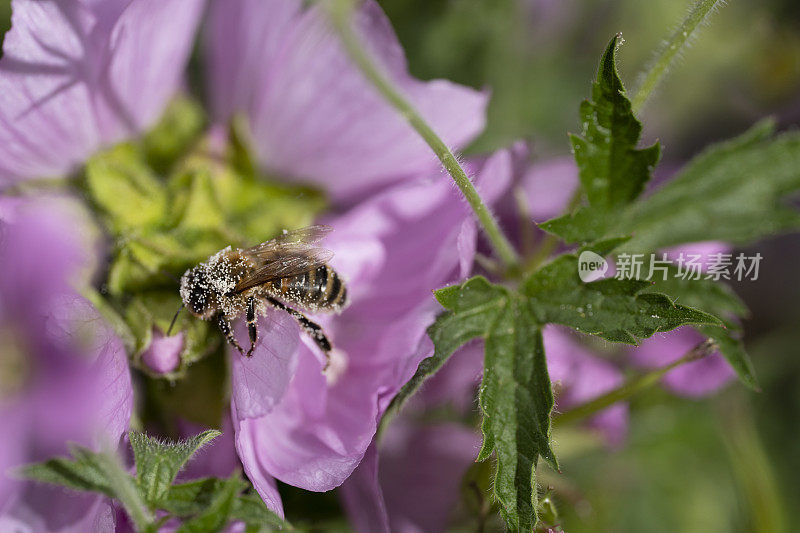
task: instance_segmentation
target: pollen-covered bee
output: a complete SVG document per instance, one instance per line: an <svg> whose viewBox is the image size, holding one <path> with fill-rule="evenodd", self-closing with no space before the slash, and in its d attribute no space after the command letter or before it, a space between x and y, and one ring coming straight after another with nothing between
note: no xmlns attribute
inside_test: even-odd
<svg viewBox="0 0 800 533"><path fill-rule="evenodd" d="M268 305L287 313L295 319L326 355L331 349L331 344L319 325L310 320L289 304L311 311L339 312L346 303L347 293L344 283L334 270L326 264L334 254L328 250L315 246L332 229L327 226L317 225L285 233L274 239L247 249L233 249L229 246L183 274L180 284L180 293L184 306L195 316L204 320L213 320L231 345L244 355L251 356L258 338L256 318L259 313L263 313ZM250 346L246 352L235 339L231 326L231 319L246 315Z"/></svg>

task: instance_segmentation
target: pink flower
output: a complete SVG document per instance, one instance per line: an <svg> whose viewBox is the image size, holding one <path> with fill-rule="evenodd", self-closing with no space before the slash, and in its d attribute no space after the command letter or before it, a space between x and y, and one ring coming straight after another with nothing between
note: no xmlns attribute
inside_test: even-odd
<svg viewBox="0 0 800 533"><path fill-rule="evenodd" d="M121 342L100 319L96 311L72 287L85 267L89 249L79 236L88 234L85 217L76 215L76 206L63 200L14 201L15 206L0 223L0 272L0 336L2 340L2 387L0 391L0 420L3 430L0 458L0 530L13 530L24 525L37 531L88 530L111 531L114 524L110 503L101 496L69 493L60 488L19 481L8 477L10 468L64 454L69 441L96 448L105 445L115 446L127 428L132 409L132 390L126 355Z"/></svg>
<svg viewBox="0 0 800 533"><path fill-rule="evenodd" d="M474 224L467 208L449 182L438 177L395 186L363 202L345 214L329 221L336 229L326 245L337 253L331 263L349 284L351 304L340 315L320 319L335 347L331 367L324 375L322 355L304 334L294 352L285 352L297 366L284 394L272 394L277 400L263 416L241 411L238 401L233 402L237 449L247 474L265 501L277 512L281 512L279 496L272 478L310 490L325 491L340 485L359 464L375 434L377 424L392 397L414 372L420 360L430 354L431 346L425 332L438 310L430 292L459 276L461 259L470 264L474 248ZM478 186L501 193L510 177L511 159L507 152L500 152L485 162L472 164ZM286 343L284 332L276 328L267 332L254 357L276 358L263 351ZM472 240L473 244L459 247L459 242ZM269 388L258 395L269 396ZM234 389L240 387L234 375ZM461 257L452 253L460 248ZM251 365L249 360L237 364Z"/></svg>
<svg viewBox="0 0 800 533"><path fill-rule="evenodd" d="M204 1L167 2L156 0L109 0L89 2L77 0L13 0L12 29L5 35L0 73L0 186L17 180L60 177L72 171L99 149L142 132L159 118L168 100L178 89Z"/></svg>
<svg viewBox="0 0 800 533"><path fill-rule="evenodd" d="M323 186L336 201L348 201L383 186L439 169L440 165L427 145L396 110L386 103L348 58L320 7L304 7L302 0L229 0L210 4L207 50L210 60L209 83L212 105L220 122L240 111L248 117L259 160L265 169L286 179ZM443 80L420 82L408 74L403 52L385 15L373 0L364 1L355 16L355 27L362 41L399 90L406 95L449 146L459 148L475 137L484 127L487 95Z"/></svg>
<svg viewBox="0 0 800 533"><path fill-rule="evenodd" d="M735 378L735 373L722 356L717 352L706 356L700 360L684 364L670 371L662 378L662 382L668 389L677 394L690 397L702 397L715 392ZM631 351L631 357L634 363L644 368L658 368L669 364L680 358L704 340L704 337L689 327L682 327L670 332L657 334L643 341L639 347Z"/></svg>

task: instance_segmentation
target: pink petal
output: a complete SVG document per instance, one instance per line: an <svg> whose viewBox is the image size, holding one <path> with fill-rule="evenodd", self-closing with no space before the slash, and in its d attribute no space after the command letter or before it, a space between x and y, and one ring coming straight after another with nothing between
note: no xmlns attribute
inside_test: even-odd
<svg viewBox="0 0 800 533"><path fill-rule="evenodd" d="M0 182L39 177L59 177L69 172L99 148L140 132L158 119L167 101L178 89L204 2L200 0L181 2L164 2L160 0L112 0L101 2L13 0L12 30L6 34L0 66Z"/></svg>
<svg viewBox="0 0 800 533"><path fill-rule="evenodd" d="M389 520L383 495L378 478L378 455L374 441L368 449L358 467L341 488L341 493L345 507L352 523L357 531L366 532L390 532Z"/></svg>
<svg viewBox="0 0 800 533"><path fill-rule="evenodd" d="M731 381L736 374L718 352L705 357L701 360L681 365L665 375L662 381L668 388L677 394L690 397L701 397L712 393ZM682 327L670 332L657 334L643 341L639 347L631 350L631 356L634 362L646 368L654 368L666 365L681 357L705 339L690 327Z"/></svg>
<svg viewBox="0 0 800 533"><path fill-rule="evenodd" d="M559 215L565 210L578 184L578 177L577 168L572 158L559 158L530 165L521 180L520 184L523 188L528 205L535 221L541 222Z"/></svg>
<svg viewBox="0 0 800 533"><path fill-rule="evenodd" d="M257 451L257 444L254 439L250 437L247 427L250 425L251 419L238 420L235 410L232 405L232 416L235 433L236 451L242 463L245 474L269 509L283 518L284 514L281 498L274 478L268 474L260 463Z"/></svg>
<svg viewBox="0 0 800 533"><path fill-rule="evenodd" d="M440 167L431 150L401 116L380 97L349 59L320 9L316 6L301 11L301 0L237 0L212 4L209 29L210 83L212 98L219 118L224 121L235 111L243 111L249 119L259 158L265 167L289 179L323 186L337 201L349 198L386 183ZM405 94L448 144L455 148L463 146L484 128L487 95L443 80L421 82L409 76L402 50L388 21L375 2L368 1L357 11L356 26L370 52L383 67L397 88Z"/></svg>
<svg viewBox="0 0 800 533"><path fill-rule="evenodd" d="M335 384L329 386L321 371L322 365L310 347L310 341L302 344L298 368L289 390L279 405L269 414L261 418L242 420L237 435L237 446L250 445L255 451L255 458L239 456L249 469L262 468L265 473L292 485L315 491L331 490L342 483L358 465L374 435L379 417L401 385L410 378L419 362L430 350L429 344L422 342L425 329L433 319L433 309L427 312L415 312L391 325L375 328L369 321L363 324L373 334L350 340L334 335L334 343L348 357L347 370Z"/></svg>
<svg viewBox="0 0 800 533"><path fill-rule="evenodd" d="M568 332L554 326L547 326L543 333L549 374L554 385L560 392L557 396L556 411L566 411L571 406L584 403L612 390L622 384L623 377L620 371L607 361L592 353L581 345ZM600 430L611 444L620 444L627 430L627 405L617 404L600 412L589 420L589 425Z"/></svg>
<svg viewBox="0 0 800 533"><path fill-rule="evenodd" d="M64 488L51 485L30 483L23 497L17 495L0 508L0 531L16 532L59 533L83 533L89 531L99 533L111 533L115 532L116 520L114 510L109 499L100 495L65 490Z"/></svg>
<svg viewBox="0 0 800 533"><path fill-rule="evenodd" d="M275 407L286 392L297 365L299 338L299 329L295 321L286 313L270 310L268 316L259 318L258 325L260 338L251 357L247 358L234 349L230 349L232 360L232 398L235 416L239 419L259 417L268 413ZM245 351L249 345L246 327L241 321L234 330Z"/></svg>

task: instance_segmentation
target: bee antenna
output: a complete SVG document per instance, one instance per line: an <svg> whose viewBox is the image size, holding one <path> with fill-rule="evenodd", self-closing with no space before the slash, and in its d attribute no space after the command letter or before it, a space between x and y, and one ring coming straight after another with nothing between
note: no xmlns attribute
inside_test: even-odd
<svg viewBox="0 0 800 533"><path fill-rule="evenodd" d="M170 337L170 333L180 313L184 308L183 304L181 304L181 305L176 312L174 316L166 333L167 338L169 335Z"/></svg>
<svg viewBox="0 0 800 533"><path fill-rule="evenodd" d="M174 281L179 284L180 284L180 279L178 278L170 272L163 268L159 270L159 273L168 278Z"/></svg>

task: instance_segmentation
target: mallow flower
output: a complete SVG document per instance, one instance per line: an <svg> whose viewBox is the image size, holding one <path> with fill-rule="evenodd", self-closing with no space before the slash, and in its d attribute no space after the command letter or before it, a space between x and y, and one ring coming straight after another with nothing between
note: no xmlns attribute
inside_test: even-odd
<svg viewBox="0 0 800 533"><path fill-rule="evenodd" d="M158 0L103 0L97 1L67 0L12 0L12 26L4 38L0 74L0 186L22 180L63 177L73 171L97 150L143 132L160 117L167 103L181 84L192 41L204 4L203 0L187 0L183 2L165 2Z"/></svg>
<svg viewBox="0 0 800 533"><path fill-rule="evenodd" d="M368 199L342 215L328 221L335 229L326 245L337 254L331 262L351 286L350 305L340 315L320 320L335 347L329 369L323 374L324 361L314 344L303 335L294 350L285 351L295 370L281 399L262 413L241 410L234 391L233 415L236 427L236 446L245 470L264 500L279 512L279 498L273 479L311 490L324 491L337 487L357 468L374 437L377 425L389 402L433 348L425 332L435 317L437 305L430 291L465 275L461 265L471 265L475 247L475 229L471 215L455 189L436 172L432 176L388 189ZM486 161L472 166L478 187L490 201L504 191L511 176L511 158L509 152L499 152ZM280 346L287 335L279 328L269 329L252 359L274 360L274 346ZM234 365L249 365L251 361L234 360ZM261 397L270 396L266 389Z"/></svg>
<svg viewBox="0 0 800 533"><path fill-rule="evenodd" d="M91 233L86 214L79 211L75 203L64 199L23 200L3 197L0 201L2 216L0 223L0 336L2 342L0 377L0 422L3 428L0 455L0 531L113 531L114 519L110 500L100 495L71 493L60 488L15 479L12 468L67 453L67 443L71 442L94 448L115 447L128 426L133 404L133 395L125 351L121 341L100 318L97 312L75 289L87 282L87 258L92 255L87 238Z"/></svg>
<svg viewBox="0 0 800 533"><path fill-rule="evenodd" d="M259 493L275 511L282 513L273 478L312 490L328 490L342 483L363 457L389 400L430 349L424 333L437 310L429 291L467 272L476 246L476 227L467 209L423 141L372 88L345 55L319 7L308 7L300 0L234 0L209 4L205 47L212 114L217 125L225 125L235 114L246 117L260 169L277 179L314 185L326 191L340 212L323 218L337 230L326 244L337 254L333 264L349 284L351 305L342 315L321 320L337 346L327 374L322 374L323 359L286 314L272 313L261 319L261 341L251 360L232 353L232 413L237 453ZM160 117L170 97L179 91L204 1L173 2L105 0L95 2L14 0L12 30L7 34L0 69L0 183L7 186L27 179L67 177L98 150L142 134ZM439 80L420 82L408 76L401 47L376 2L362 3L353 23L374 58L452 147L461 148L484 127L487 94ZM502 153L472 167L487 199L501 195L508 181L509 155ZM155 373L172 371L181 338L157 335L143 361Z"/></svg>

